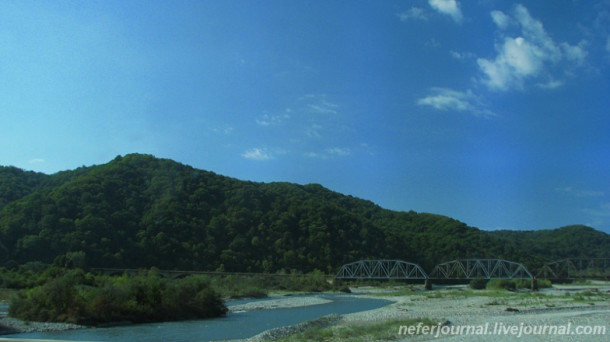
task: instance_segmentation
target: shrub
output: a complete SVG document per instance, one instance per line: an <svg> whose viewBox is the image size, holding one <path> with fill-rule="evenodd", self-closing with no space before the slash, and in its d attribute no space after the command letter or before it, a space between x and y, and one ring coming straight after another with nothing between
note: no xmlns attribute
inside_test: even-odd
<svg viewBox="0 0 610 342"><path fill-rule="evenodd" d="M75 288L75 284L65 277L61 277L50 281L44 285L30 290L25 290L21 292L12 301L8 311L10 315L24 320L41 321L54 321L76 323L82 320L84 308L84 301Z"/></svg>
<svg viewBox="0 0 610 342"><path fill-rule="evenodd" d="M471 289L479 290L481 289L485 289L488 281L482 278L476 278L471 281L469 285Z"/></svg>
<svg viewBox="0 0 610 342"><path fill-rule="evenodd" d="M538 288L551 288L552 286L552 284L550 280L546 279L537 279L537 282Z"/></svg>
<svg viewBox="0 0 610 342"><path fill-rule="evenodd" d="M512 291L516 290L516 284L513 280L505 279L493 279L488 282L486 288L489 289L502 289Z"/></svg>

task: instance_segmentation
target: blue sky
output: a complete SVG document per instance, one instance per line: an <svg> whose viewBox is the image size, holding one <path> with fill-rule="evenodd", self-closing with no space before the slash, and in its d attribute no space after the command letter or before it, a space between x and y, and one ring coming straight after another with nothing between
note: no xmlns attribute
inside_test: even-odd
<svg viewBox="0 0 610 342"><path fill-rule="evenodd" d="M477 1L25 1L0 1L0 164L48 173L108 162L118 154L147 153L244 180L319 183L335 191L367 199L389 209L436 213L450 216L482 229L549 229L571 224L585 224L610 233L610 2L606 0Z"/></svg>

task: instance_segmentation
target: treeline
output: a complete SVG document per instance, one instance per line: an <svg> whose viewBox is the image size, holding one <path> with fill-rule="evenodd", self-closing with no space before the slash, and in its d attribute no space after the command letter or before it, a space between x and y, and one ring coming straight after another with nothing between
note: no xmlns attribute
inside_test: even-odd
<svg viewBox="0 0 610 342"><path fill-rule="evenodd" d="M27 321L41 321L64 322L92 325L129 321L133 323L163 321L197 319L222 316L226 314L227 309L221 297L211 286L209 280L204 277L188 277L183 279L171 280L160 277L154 270L137 276L107 277L96 277L79 269L64 270L64 274L49 280L43 285L20 291L10 304L9 315Z"/></svg>
<svg viewBox="0 0 610 342"><path fill-rule="evenodd" d="M270 273L295 270L306 273L316 269L332 274L343 264L365 258L392 258L418 263L428 270L438 263L458 258L502 258L536 266L553 259L579 256L610 257L610 236L588 227L577 226L539 233L519 232L485 232L445 216L412 212L387 211L369 201L339 194L316 184L258 183L237 180L148 155L133 154L117 158L106 164L46 175L28 172L8 167L0 168L0 198L0 265L9 269L34 261L50 264L59 257L64 266L81 267L149 268Z"/></svg>

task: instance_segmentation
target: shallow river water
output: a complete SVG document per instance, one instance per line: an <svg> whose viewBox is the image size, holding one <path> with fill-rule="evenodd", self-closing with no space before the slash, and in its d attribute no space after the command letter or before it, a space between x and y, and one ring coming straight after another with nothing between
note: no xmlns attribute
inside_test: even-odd
<svg viewBox="0 0 610 342"><path fill-rule="evenodd" d="M48 339L87 341L123 341L127 342L172 341L200 341L241 339L251 337L267 330L299 323L332 314L344 314L374 309L387 305L389 301L378 299L364 298L350 295L334 294L320 294L319 297L331 300L332 302L324 304L293 308L257 310L242 312L230 313L225 317L213 319L175 322L154 323L102 328L92 328L66 331L7 335L2 337L9 338ZM227 302L227 305L243 304L248 301L241 301Z"/></svg>

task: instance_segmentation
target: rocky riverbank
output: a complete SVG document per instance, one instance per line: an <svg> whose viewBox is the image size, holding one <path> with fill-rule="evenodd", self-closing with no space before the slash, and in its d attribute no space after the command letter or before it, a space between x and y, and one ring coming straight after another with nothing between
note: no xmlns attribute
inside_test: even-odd
<svg viewBox="0 0 610 342"><path fill-rule="evenodd" d="M331 302L331 300L326 299L315 296L276 296L265 300L251 302L244 304L228 305L229 312L234 312L258 310L270 309L289 308L299 307L323 304Z"/></svg>
<svg viewBox="0 0 610 342"><path fill-rule="evenodd" d="M77 329L87 328L81 325L65 323L36 322L25 322L21 320L9 317L0 317L0 335L3 335L19 333L42 332L45 331L57 331Z"/></svg>

